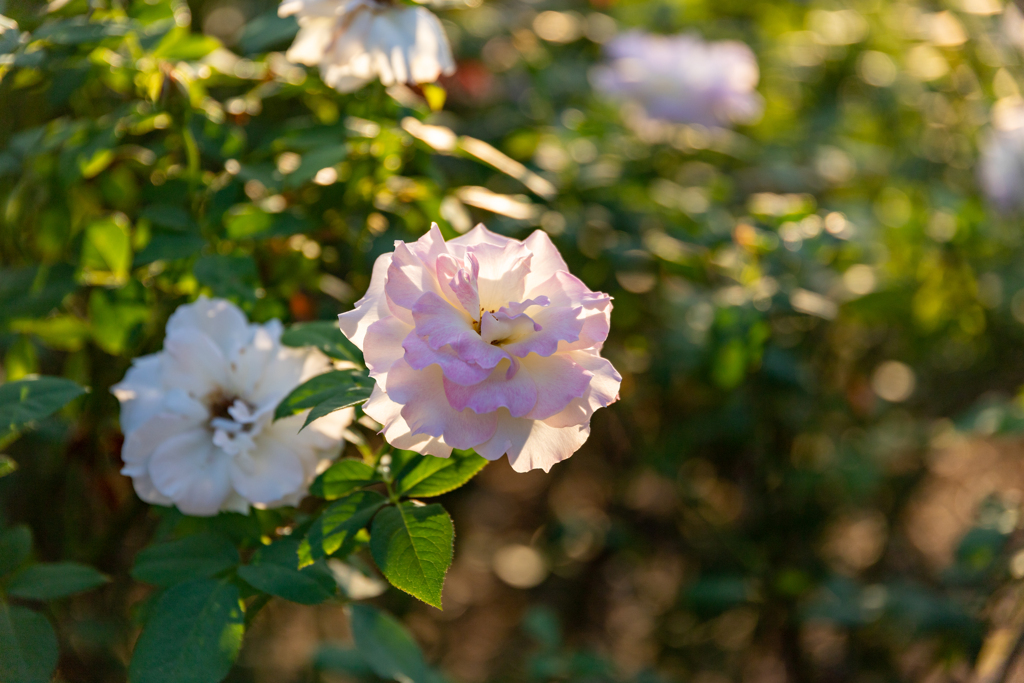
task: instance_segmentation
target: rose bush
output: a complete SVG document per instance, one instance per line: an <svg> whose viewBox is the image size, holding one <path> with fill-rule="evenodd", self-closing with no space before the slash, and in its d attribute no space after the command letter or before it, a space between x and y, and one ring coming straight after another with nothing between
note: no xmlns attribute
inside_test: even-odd
<svg viewBox="0 0 1024 683"><path fill-rule="evenodd" d="M383 425L384 438L396 447L447 458L453 449L473 449L491 461L507 454L513 468L521 472L539 468L546 470L573 454L587 440L592 412L617 400L621 376L599 353L610 329L611 296L590 290L571 273L547 234L537 230L523 242L498 235L480 225L468 233L446 243L436 225L414 244L396 241L394 252L377 258L369 288L354 310L339 316L341 329L363 352L376 388L363 410Z"/></svg>

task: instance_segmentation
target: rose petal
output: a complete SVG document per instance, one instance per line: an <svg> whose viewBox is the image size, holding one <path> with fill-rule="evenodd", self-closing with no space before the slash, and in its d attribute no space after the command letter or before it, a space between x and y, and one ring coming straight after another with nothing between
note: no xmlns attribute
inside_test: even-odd
<svg viewBox="0 0 1024 683"><path fill-rule="evenodd" d="M294 452L297 444L294 439L277 439L273 430L268 430L261 433L255 440L256 448L247 454L241 454L233 459L230 466L230 477L232 485L239 494L252 503L267 504L278 500L302 488L304 484L304 470L301 460Z"/></svg>
<svg viewBox="0 0 1024 683"><path fill-rule="evenodd" d="M165 390L162 383L161 354L153 354L135 359L122 381L112 387L111 391L120 403L120 421L122 432L127 436L160 411Z"/></svg>
<svg viewBox="0 0 1024 683"><path fill-rule="evenodd" d="M162 365L162 383L167 388L180 388L195 398L206 397L218 391L228 383L227 359L210 337L200 331L183 329L165 338Z"/></svg>
<svg viewBox="0 0 1024 683"><path fill-rule="evenodd" d="M468 385L483 381L490 373L492 369L482 367L474 363L466 362L449 346L445 346L439 349L433 349L413 332L406 339L403 344L406 353L404 359L413 369L421 370L433 365L439 366L447 378L458 384Z"/></svg>
<svg viewBox="0 0 1024 683"><path fill-rule="evenodd" d="M540 421L513 417L503 410L499 415L494 436L485 443L474 447L477 453L490 460L495 460L507 453L510 464L516 472L526 472L533 469L542 469L547 473L553 465L570 457L588 438L590 431L589 425L577 426L561 429L552 427Z"/></svg>
<svg viewBox="0 0 1024 683"><path fill-rule="evenodd" d="M468 248L467 253L472 254L480 261L480 272L478 280L479 301L482 308L494 312L506 305L523 300L526 276L530 271L532 255L519 241L510 240L501 247L490 244L479 244Z"/></svg>
<svg viewBox="0 0 1024 683"><path fill-rule="evenodd" d="M538 399L534 407L526 416L532 419L544 420L561 412L573 401L584 395L591 383L591 373L582 366L576 363L568 356L559 354L548 357L542 357L532 354L522 359L522 372L529 374L536 386Z"/></svg>
<svg viewBox="0 0 1024 683"><path fill-rule="evenodd" d="M489 439L495 432L496 414L479 415L468 409L459 411L451 407L444 395L443 374L439 367L431 366L423 370L415 370L403 360L395 364L389 373L386 391L391 400L404 405L400 413L408 424L413 435L422 434L443 438L446 444L461 449L470 448Z"/></svg>
<svg viewBox="0 0 1024 683"><path fill-rule="evenodd" d="M484 341L473 327L472 322L465 313L456 309L441 297L431 292L423 296L412 309L416 326L415 335L426 340L431 349L437 350L449 345L457 356L467 363L472 363L488 369L495 367L502 359L510 357L505 351Z"/></svg>
<svg viewBox="0 0 1024 683"><path fill-rule="evenodd" d="M569 268L546 232L537 229L522 243L533 255L530 273L526 275L525 290L525 296L534 296L538 293L545 293L537 286L547 280L557 272L568 272Z"/></svg>
<svg viewBox="0 0 1024 683"><path fill-rule="evenodd" d="M212 443L210 432L201 428L179 434L165 441L154 450L149 463L149 474L157 490L163 495L171 499L184 514L199 516L212 516L216 514L231 490L231 478L229 472L230 458Z"/></svg>
<svg viewBox="0 0 1024 683"><path fill-rule="evenodd" d="M339 315L339 321L340 329L352 343L362 350L367 329L374 322L390 314L384 294L385 283L393 255L389 253L378 257L374 264L369 287L365 295L357 302L353 310Z"/></svg>
<svg viewBox="0 0 1024 683"><path fill-rule="evenodd" d="M445 297L452 301L457 301L473 320L479 320L480 312L479 296L478 291L479 263L474 255L469 254L466 262L462 262L447 254L443 254L437 259L436 266L438 280Z"/></svg>
<svg viewBox="0 0 1024 683"><path fill-rule="evenodd" d="M502 361L483 382L468 386L462 386L444 378L444 391L450 405L457 410L470 409L479 414L491 413L503 407L508 409L514 417L523 417L532 410L538 401L538 388L528 372L519 369L513 373L510 361Z"/></svg>
<svg viewBox="0 0 1024 683"><path fill-rule="evenodd" d="M610 362L597 354L584 351L576 351L568 354L575 363L589 372L591 376L586 391L579 397L569 402L564 409L544 420L549 426L561 428L588 423L596 410L605 407L618 400L621 377Z"/></svg>
<svg viewBox="0 0 1024 683"><path fill-rule="evenodd" d="M422 434L413 435L408 424L401 415L402 406L391 400L378 384L374 388L371 398L364 404L363 409L366 414L383 425L382 432L388 443L397 448L445 458L450 456L453 447L447 445L442 438Z"/></svg>
<svg viewBox="0 0 1024 683"><path fill-rule="evenodd" d="M364 353L364 360L371 376L383 380L391 366L406 354L402 344L414 328L395 316L388 316L372 324L367 332Z"/></svg>
<svg viewBox="0 0 1024 683"><path fill-rule="evenodd" d="M210 339L218 348L225 359L231 357L236 350L250 341L253 332L244 313L231 302L221 299L210 299L201 295L196 301L189 305L181 306L170 316L166 327L167 337L186 332L190 334L200 332Z"/></svg>

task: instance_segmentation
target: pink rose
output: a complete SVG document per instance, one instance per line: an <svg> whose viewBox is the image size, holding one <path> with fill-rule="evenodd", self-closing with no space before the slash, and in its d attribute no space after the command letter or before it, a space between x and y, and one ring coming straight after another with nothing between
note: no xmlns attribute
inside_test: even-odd
<svg viewBox="0 0 1024 683"><path fill-rule="evenodd" d="M447 458L453 448L473 450L492 461L507 453L513 469L523 472L540 467L546 471L575 452L588 439L592 412L617 400L621 376L599 353L610 329L611 296L590 290L572 274L546 233L538 230L523 242L497 235L481 225L465 235L446 243L435 223L429 233L411 245L396 240L395 251L378 257L367 293L352 310L339 316L341 329L362 351L376 386L363 411L383 425L383 437L395 447Z"/></svg>

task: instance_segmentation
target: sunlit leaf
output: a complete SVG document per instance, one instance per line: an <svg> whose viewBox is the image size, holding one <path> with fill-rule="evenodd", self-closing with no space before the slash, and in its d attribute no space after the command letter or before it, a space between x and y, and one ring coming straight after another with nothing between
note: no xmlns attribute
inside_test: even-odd
<svg viewBox="0 0 1024 683"><path fill-rule="evenodd" d="M54 377L42 377L35 379L27 379L0 385L0 438L4 438L18 431L31 423L44 419L85 393L85 389L70 380Z"/></svg>
<svg viewBox="0 0 1024 683"><path fill-rule="evenodd" d="M337 320L294 324L282 336L281 342L287 346L296 347L313 346L332 358L349 361L362 365L363 361L362 353L341 331Z"/></svg>
<svg viewBox="0 0 1024 683"><path fill-rule="evenodd" d="M445 575L452 561L454 530L452 522L446 511L439 505L418 506L411 503L402 503L383 510L375 516L371 530L370 548L374 559L381 571L391 584L441 610L441 595Z"/></svg>
<svg viewBox="0 0 1024 683"><path fill-rule="evenodd" d="M346 458L337 461L317 477L310 487L310 494L330 500L336 499L364 486L381 481L375 469L359 460Z"/></svg>
<svg viewBox="0 0 1024 683"><path fill-rule="evenodd" d="M298 548L300 566L306 566L321 558L327 557L335 554L346 555L354 546L356 534L368 525L373 517L388 501L383 496L373 491L358 491L340 499L325 509L312 525L306 537Z"/></svg>
<svg viewBox="0 0 1024 683"><path fill-rule="evenodd" d="M471 452L453 452L448 459L426 455L422 456L411 469L400 474L396 483L397 492L401 495L411 497L429 497L441 495L464 485L488 464L487 460Z"/></svg>

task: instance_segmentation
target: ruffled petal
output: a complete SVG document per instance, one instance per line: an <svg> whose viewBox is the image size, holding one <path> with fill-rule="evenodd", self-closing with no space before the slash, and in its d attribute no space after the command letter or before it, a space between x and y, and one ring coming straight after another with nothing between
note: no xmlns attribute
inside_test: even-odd
<svg viewBox="0 0 1024 683"><path fill-rule="evenodd" d="M589 423L594 412L599 408L606 407L619 399L619 389L621 382L621 377L610 362L597 354L584 351L576 351L568 354L577 365L583 368L591 375L589 383L584 393L579 398L573 399L563 410L543 420L550 426L561 428Z"/></svg>
<svg viewBox="0 0 1024 683"><path fill-rule="evenodd" d="M370 376L384 380L391 366L406 354L402 344L414 328L395 316L388 316L372 324L367 332L364 353L364 359Z"/></svg>
<svg viewBox="0 0 1024 683"><path fill-rule="evenodd" d="M366 294L357 302L353 310L339 315L339 321L340 329L353 344L362 349L367 330L371 324L390 314L384 294L385 284L392 257L390 253L378 257L374 264L370 284Z"/></svg>
<svg viewBox="0 0 1024 683"><path fill-rule="evenodd" d="M455 256L460 259L464 258L467 252L467 248L481 244L488 244L500 247L504 247L507 243L517 241L510 238L500 235L489 230L482 223L477 225L471 230L464 234L447 242L450 252Z"/></svg>
<svg viewBox="0 0 1024 683"><path fill-rule="evenodd" d="M469 248L466 253L472 253L480 262L480 274L478 280L478 287L480 304L485 310L496 311L500 308L512 303L521 301L524 297L526 275L530 272L532 255L519 241L510 240L501 247L489 244L480 244Z"/></svg>
<svg viewBox="0 0 1024 683"><path fill-rule="evenodd" d="M203 398L221 390L227 384L228 376L226 359L220 348L211 338L201 331L183 329L169 335L165 340L162 364L162 382L165 387L181 389L195 398Z"/></svg>
<svg viewBox="0 0 1024 683"><path fill-rule="evenodd" d="M408 424L413 435L424 434L436 437L443 437L445 443L452 447L461 449L470 448L489 439L494 433L496 421L495 413L479 415L468 409L459 411L451 407L445 397L442 372L439 367L431 366L423 370L414 370L403 360L395 364L389 373L386 391L390 399L403 405L401 414Z"/></svg>
<svg viewBox="0 0 1024 683"><path fill-rule="evenodd" d="M161 494L172 500L184 514L199 516L212 516L216 514L231 491L230 458L212 443L210 433L205 429L199 428L177 435L163 442L152 454L149 464L149 473L156 488Z"/></svg>
<svg viewBox="0 0 1024 683"><path fill-rule="evenodd" d="M545 420L565 410L574 400L578 399L586 393L591 382L591 374L587 369L573 361L569 356L560 354L547 357L543 357L532 354L522 359L522 373L529 374L537 388L538 400L526 417L533 419Z"/></svg>
<svg viewBox="0 0 1024 683"><path fill-rule="evenodd" d="M388 443L397 448L414 451L422 454L448 458L453 448L446 444L442 438L423 434L413 435L408 424L401 415L402 406L392 401L378 384L374 389L370 399L363 407L364 412L383 426L381 432Z"/></svg>
<svg viewBox="0 0 1024 683"><path fill-rule="evenodd" d="M514 418L505 411L500 411L494 436L487 442L476 447L476 452L489 460L496 460L506 453L513 469L518 472L525 472L535 469L542 469L547 473L553 465L570 457L589 437L590 429L589 424L561 429L552 427L543 422L524 418Z"/></svg>
<svg viewBox="0 0 1024 683"><path fill-rule="evenodd" d="M545 282L557 272L569 272L568 266L546 232L537 229L522 243L533 255L530 272L526 277L525 288L525 296L529 297L547 293L537 286Z"/></svg>
<svg viewBox="0 0 1024 683"><path fill-rule="evenodd" d="M491 373L491 368L486 368L474 363L463 360L451 346L445 346L435 350L414 332L409 334L403 343L403 347L405 351L404 359L413 369L422 370L432 365L436 365L441 368L446 378L458 384L469 385L482 381Z"/></svg>
<svg viewBox="0 0 1024 683"><path fill-rule="evenodd" d="M458 310L437 294L427 293L421 297L412 310L416 326L415 335L426 341L431 349L437 350L449 345L457 356L467 363L475 364L488 369L495 367L502 359L510 357L505 351L484 341L474 328L472 320L463 312Z"/></svg>
<svg viewBox="0 0 1024 683"><path fill-rule="evenodd" d="M492 413L500 408L507 408L514 417L521 417L533 410L538 401L538 388L529 373L520 368L513 367L509 361L502 361L483 382L468 386L462 386L444 378L444 392L449 404L456 410L463 410L468 408L478 414Z"/></svg>

